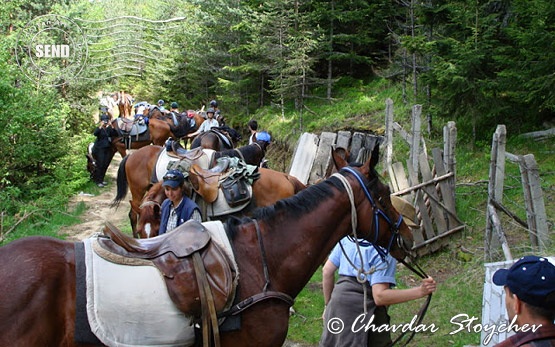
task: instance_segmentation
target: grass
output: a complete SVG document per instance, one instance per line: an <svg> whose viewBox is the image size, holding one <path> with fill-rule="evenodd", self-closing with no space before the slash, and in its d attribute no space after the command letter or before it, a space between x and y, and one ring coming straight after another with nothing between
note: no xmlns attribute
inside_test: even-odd
<svg viewBox="0 0 555 347"><path fill-rule="evenodd" d="M491 141L482 141L476 144L466 143L464 134L459 134L456 157L457 161L456 201L458 217L466 224L465 230L449 238L448 244L440 251L419 259L419 263L438 283L438 291L434 295L423 325L436 325L438 332L417 333L410 346L454 346L479 345L483 287L485 273L484 264L493 261L505 260L499 246L493 249L491 258L486 259L484 246L485 214L488 195L488 181L491 151ZM351 90L334 103L334 111L325 111L309 104L308 108L320 114L334 114L333 121L322 122L321 127L313 128L309 115L305 120L306 131L318 133L329 128L335 131L343 129L365 131L368 124L383 124L384 106L375 99L368 101L375 106L364 108L367 86L357 90ZM553 229L555 218L555 141L536 142L519 138L513 134L508 134L506 151L516 155L533 154L537 162L547 215L551 244L541 255L555 255L555 236ZM323 306L323 297L321 293L321 268L297 298L294 306L296 313L291 318L289 327L288 340L309 345L317 345L323 328L321 317ZM506 161L503 197L503 204L525 222L526 217L520 171L518 164ZM540 254L531 247L528 232L508 216L501 214L502 224L514 258L529 254ZM408 324L421 307L423 299L412 302L391 306L392 324ZM399 289L418 285L418 279L403 266L399 266L397 277ZM395 140L394 161L405 161L408 157L408 148L403 141ZM395 110L395 117L406 129L410 128L409 109ZM425 137L428 148L442 145L440 136ZM387 92L387 85L379 85L377 89L382 88ZM355 100L350 108L347 99ZM340 108L347 111L341 114L337 113ZM280 134L283 130L279 124L277 130ZM296 117L285 118L290 122ZM432 133L440 134L439 129ZM381 95L384 101L387 96ZM335 121L335 127L330 126Z"/></svg>

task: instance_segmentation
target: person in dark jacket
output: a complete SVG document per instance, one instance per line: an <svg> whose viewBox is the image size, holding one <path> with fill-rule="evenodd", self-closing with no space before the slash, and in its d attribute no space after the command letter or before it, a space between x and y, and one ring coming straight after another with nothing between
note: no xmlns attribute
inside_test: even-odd
<svg viewBox="0 0 555 347"><path fill-rule="evenodd" d="M96 168L92 176L93 180L99 187L103 187L107 184L104 180L106 172L115 152L112 147L112 139L117 136L117 131L113 128L111 126L109 122L110 117L106 114L101 114L99 126L95 129L93 134L96 136L96 140L92 149L92 155L96 163Z"/></svg>
<svg viewBox="0 0 555 347"><path fill-rule="evenodd" d="M159 235L170 232L178 226L191 219L202 222L202 216L198 205L184 194L184 175L178 170L170 170L164 175L162 185L167 197L162 204L161 209L161 220L160 224Z"/></svg>

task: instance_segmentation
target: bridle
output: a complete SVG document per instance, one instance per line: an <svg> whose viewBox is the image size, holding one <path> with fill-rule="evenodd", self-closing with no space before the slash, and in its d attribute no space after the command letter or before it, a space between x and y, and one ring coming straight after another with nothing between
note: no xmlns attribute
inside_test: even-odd
<svg viewBox="0 0 555 347"><path fill-rule="evenodd" d="M428 277L424 270L416 263L414 258L410 254L400 235L400 227L403 222L403 218L400 213L397 222L393 222L387 215L375 202L371 193L372 187L376 185L378 181L378 176L365 184L366 179L356 170L350 167L344 167L336 174L332 175L340 180L346 188L351 203L352 215L352 227L353 231L350 237L351 241L355 242L360 259L361 267L359 268L352 262L346 254L341 243L339 243L342 250L351 266L357 270L357 281L362 284L366 282L366 275L368 274L363 268L362 254L360 250L360 246L373 246L380 256L383 262L388 254L394 242L397 241L398 246L405 251L410 261L411 262L407 262L403 259L399 261L418 276L423 279ZM338 173L351 173L356 179L360 185L373 210L373 222L370 228L374 227L374 239L372 242L361 240L356 236L357 223L356 208L352 188L344 176ZM387 223L392 233L386 249L376 244L378 240L380 218ZM417 315L416 325L420 325L426 313L432 298L432 294L430 293ZM393 346L401 340L410 331L405 331L391 343L389 347ZM417 330L413 330L408 337L404 344L405 347L411 341ZM364 292L364 309L366 314L366 287L367 286L363 286ZM373 272L377 269L371 269L369 273ZM371 230L368 233L370 236ZM380 201L381 197L377 199Z"/></svg>

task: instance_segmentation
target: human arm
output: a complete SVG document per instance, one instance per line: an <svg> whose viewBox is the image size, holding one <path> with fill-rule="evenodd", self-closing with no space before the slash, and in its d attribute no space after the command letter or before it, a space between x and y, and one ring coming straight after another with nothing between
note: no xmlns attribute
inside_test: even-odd
<svg viewBox="0 0 555 347"><path fill-rule="evenodd" d="M377 306L386 306L406 302L424 297L436 291L437 285L434 279L429 277L422 280L420 286L407 289L391 289L389 283L377 283L372 285L372 295Z"/></svg>
<svg viewBox="0 0 555 347"><path fill-rule="evenodd" d="M325 319L326 308L331 298L331 294L332 294L335 282L335 273L338 269L333 262L328 259L324 265L323 270L322 287L324 299L325 306L322 315L322 319Z"/></svg>

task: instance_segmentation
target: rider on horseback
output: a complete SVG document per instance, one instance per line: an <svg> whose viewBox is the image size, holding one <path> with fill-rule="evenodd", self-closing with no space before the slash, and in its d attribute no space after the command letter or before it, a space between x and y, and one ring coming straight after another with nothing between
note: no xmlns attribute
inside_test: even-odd
<svg viewBox="0 0 555 347"><path fill-rule="evenodd" d="M218 121L214 118L215 112L213 108L209 108L206 113L207 114L207 118L201 125L198 130L194 132L187 135L188 138L192 138L196 136L201 133L208 131L212 128L214 127L218 127L219 125Z"/></svg>

